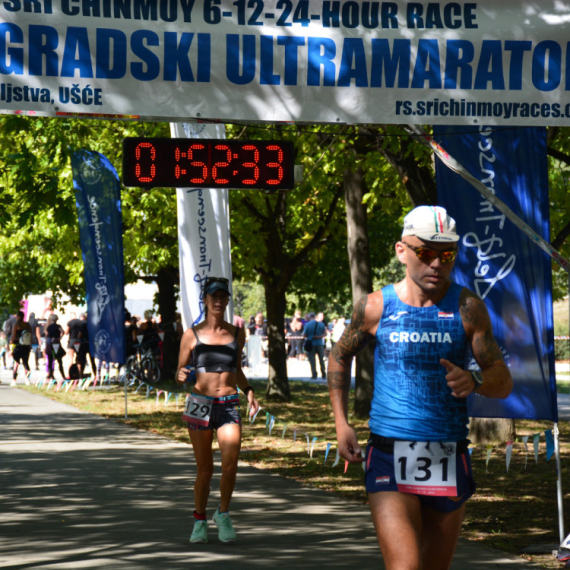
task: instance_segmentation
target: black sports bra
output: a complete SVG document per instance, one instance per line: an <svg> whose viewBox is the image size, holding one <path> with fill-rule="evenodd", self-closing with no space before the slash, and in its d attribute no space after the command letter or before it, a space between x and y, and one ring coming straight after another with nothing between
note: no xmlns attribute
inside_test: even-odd
<svg viewBox="0 0 570 570"><path fill-rule="evenodd" d="M201 342L194 327L192 329L196 337L196 344L193 351L193 363L197 373L204 372L226 372L235 373L237 370L237 364L239 352L239 347L237 339L239 328L236 327L235 337L230 343L222 345L211 345Z"/></svg>

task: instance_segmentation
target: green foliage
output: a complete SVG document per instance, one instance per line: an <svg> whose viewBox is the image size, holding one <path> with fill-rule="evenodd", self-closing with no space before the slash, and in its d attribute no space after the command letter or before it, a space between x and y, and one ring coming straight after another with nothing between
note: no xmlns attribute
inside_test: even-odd
<svg viewBox="0 0 570 570"><path fill-rule="evenodd" d="M14 308L27 295L53 291L55 302L65 293L76 303L81 303L85 293L83 270L71 169L69 158L73 150L87 148L105 154L114 164L120 174L119 156L123 137L138 135L143 128L147 134L168 133L166 124L146 125L106 121L91 121L32 118L10 115L0 117L0 179L2 188L0 202L0 304ZM125 254L128 281L135 280L137 274L151 274L166 263L177 263L176 203L174 193L157 190L141 197L141 189L122 189Z"/></svg>

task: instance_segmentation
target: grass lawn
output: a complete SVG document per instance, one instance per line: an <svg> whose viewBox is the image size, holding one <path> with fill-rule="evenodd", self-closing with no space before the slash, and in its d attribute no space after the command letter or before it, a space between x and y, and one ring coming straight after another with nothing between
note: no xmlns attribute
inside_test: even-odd
<svg viewBox="0 0 570 570"><path fill-rule="evenodd" d="M496 442L489 458L486 446L474 446L472 460L478 491L468 504L462 537L520 556L549 568L561 568L560 563L550 554L525 554L528 545L558 545L559 539L556 476L556 465L554 457L547 461L544 431L553 427L551 423L517 420L517 440L514 444L508 473L506 467L506 442ZM363 471L361 466L350 465L345 473L344 460L332 468L336 453L334 423L326 386L291 381L292 402L288 403L266 403L264 398L265 382L252 380L263 409L252 426L244 419L242 461L332 492L351 500L367 503L367 498L363 490ZM124 389L116 387L83 391L58 392L29 387L25 388L101 416L164 436L189 443L189 438L181 417L185 398L171 396L167 404L163 393L157 402L155 390L147 397L142 388L136 395L131 388L128 400L128 419L125 420ZM567 422L559 423L564 500L570 496L570 430ZM353 420L363 447L368 433L366 422ZM534 458L532 434L541 433L538 462ZM266 424L266 412L276 418L271 435ZM521 437L530 435L527 455ZM565 516L565 533L570 532L570 516ZM325 465L327 443L332 445ZM314 438L313 457L308 454ZM175 392L175 387L162 387Z"/></svg>

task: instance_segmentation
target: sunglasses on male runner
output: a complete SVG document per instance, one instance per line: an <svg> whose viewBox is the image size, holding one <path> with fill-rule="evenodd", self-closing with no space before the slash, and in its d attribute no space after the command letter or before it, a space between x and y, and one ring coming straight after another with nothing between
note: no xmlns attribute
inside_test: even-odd
<svg viewBox="0 0 570 570"><path fill-rule="evenodd" d="M443 265L444 264L454 261L458 253L458 249L452 249L440 251L431 249L424 246L415 247L404 241L401 242L415 253L420 261L428 264L433 262L438 257Z"/></svg>

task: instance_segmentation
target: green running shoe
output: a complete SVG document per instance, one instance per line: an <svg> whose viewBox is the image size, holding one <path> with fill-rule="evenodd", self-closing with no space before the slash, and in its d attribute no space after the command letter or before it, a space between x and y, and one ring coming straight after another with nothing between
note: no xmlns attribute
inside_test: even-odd
<svg viewBox="0 0 570 570"><path fill-rule="evenodd" d="M190 543L208 543L207 533L208 529L208 524L206 520L196 520L194 524L192 534L190 538Z"/></svg>
<svg viewBox="0 0 570 570"><path fill-rule="evenodd" d="M218 536L220 541L225 542L232 542L236 540L236 533L234 528L230 517L228 513L220 513L218 508L213 516L213 520L214 524L218 527L219 532Z"/></svg>

